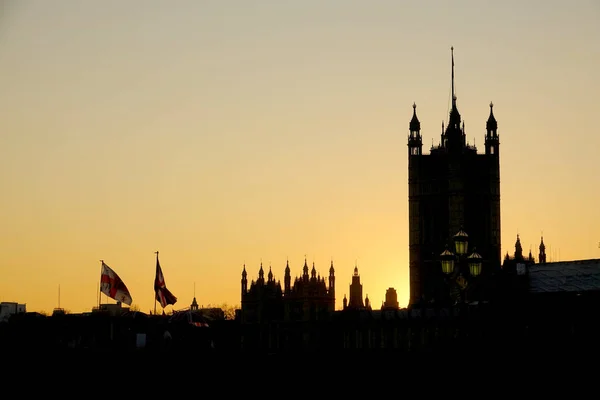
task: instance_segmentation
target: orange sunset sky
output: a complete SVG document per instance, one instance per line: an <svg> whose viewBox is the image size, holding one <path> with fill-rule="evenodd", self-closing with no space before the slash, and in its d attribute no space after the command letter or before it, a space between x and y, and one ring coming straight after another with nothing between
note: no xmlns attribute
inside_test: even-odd
<svg viewBox="0 0 600 400"><path fill-rule="evenodd" d="M442 121L447 121L450 102L450 46L454 46L457 101L469 143L482 147L491 100L500 133L502 249L512 253L519 232L525 253L531 248L536 257L542 231L550 260L600 258L600 222L600 3L596 0L461 1L341 0L266 1L150 0L143 1L7 0L0 2L0 301L26 302L28 311L50 311L59 305L71 312L88 311L97 304L101 258L116 271L128 286L135 304L145 313L154 307L155 253L158 249L167 286L179 299L175 310L189 306L195 293L199 304L239 305L241 269L245 262L250 278L256 279L261 260L282 281L287 258L293 275L300 275L305 256L325 276L332 258L336 272L337 308L347 292L355 262L372 305L379 307L389 286L397 289L401 306L408 302L408 252L407 133L415 101L426 148L439 141Z"/></svg>

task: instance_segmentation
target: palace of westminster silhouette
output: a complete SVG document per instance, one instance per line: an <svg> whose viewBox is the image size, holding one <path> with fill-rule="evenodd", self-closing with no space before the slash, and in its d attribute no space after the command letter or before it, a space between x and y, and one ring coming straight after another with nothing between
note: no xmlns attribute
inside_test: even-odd
<svg viewBox="0 0 600 400"><path fill-rule="evenodd" d="M415 103L409 125L408 144L409 230L409 263L410 295L409 306L430 302L443 297L449 289L441 276L440 255L458 235L469 242L470 252L480 257L483 265L479 279L484 281L502 268L515 269L517 264L534 264L535 260L530 253L528 258L523 257L520 239L517 234L514 257L506 255L503 265L501 260L500 193L500 169L498 124L494 115L492 102L487 122L483 154L478 154L476 147L467 143L464 125L458 110L454 86L454 56L452 47L452 68L451 73L452 101L448 124L442 128L439 144L431 147L430 154L424 154L421 130ZM335 309L335 273L332 261L329 270L328 281L318 275L313 262L311 273L305 259L302 275L292 283L289 261L285 268L284 287L274 279L270 267L266 281L261 263L257 280L248 284L246 266L244 265L241 284L241 317L243 322L274 320L302 320L315 319ZM369 299L362 299L362 287L356 266L350 287L350 300L344 296L343 309L370 309ZM382 309L398 307L396 291L389 288ZM546 262L545 247L542 237L538 261Z"/></svg>
<svg viewBox="0 0 600 400"><path fill-rule="evenodd" d="M423 154L423 141L415 103L409 124L408 149L410 296L408 307L399 308L396 291L389 287L380 310L373 308L363 289L358 268L355 264L347 296L343 293L342 310L336 310L336 278L333 260L323 276L305 260L298 274L294 278L289 260L285 265L282 284L269 266L267 271L260 263L257 280L250 279L244 264L241 282L241 308L235 311L235 318L226 318L214 309L199 309L195 296L190 307L168 315L144 314L121 306L119 302L79 316L56 313L47 319L17 311L8 324L1 323L5 304L0 304L0 343L10 348L55 348L116 349L121 357L125 348L166 350L174 346L188 356L191 350L249 355L256 350L273 354L296 350L307 351L309 361L314 362L314 351L370 350L377 354L395 354L388 351L439 351L462 357L467 353L504 356L511 351L520 356L537 348L544 354L560 350L588 355L595 350L600 355L600 323L600 259L547 262L543 237L540 243L537 263L532 254L524 255L520 236L516 236L514 255L501 256L499 134L492 103L486 127L483 155L467 142L454 91L454 59L452 51L452 103L448 122L442 129L439 144L431 147L429 154Z"/></svg>

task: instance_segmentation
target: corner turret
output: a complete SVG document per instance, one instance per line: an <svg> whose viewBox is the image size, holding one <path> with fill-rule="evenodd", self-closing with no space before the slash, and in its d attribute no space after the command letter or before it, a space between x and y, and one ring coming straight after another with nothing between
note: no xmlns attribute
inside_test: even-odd
<svg viewBox="0 0 600 400"><path fill-rule="evenodd" d="M332 259L331 264L329 271L329 281L328 292L329 296L333 299L335 305L335 272L333 264L333 260Z"/></svg>
<svg viewBox="0 0 600 400"><path fill-rule="evenodd" d="M422 139L420 131L420 122L416 114L416 103L413 103L413 115L411 120L409 124L409 133L408 142L409 152L409 156L420 155L422 154Z"/></svg>
<svg viewBox="0 0 600 400"><path fill-rule="evenodd" d="M543 237L542 235L541 240L539 247L539 255L538 262L541 263L546 263L546 259L545 246L543 239Z"/></svg>
<svg viewBox="0 0 600 400"><path fill-rule="evenodd" d="M247 282L247 273L245 268L245 264L244 263L243 268L242 274L241 285L242 297L246 294L248 289Z"/></svg>
<svg viewBox="0 0 600 400"><path fill-rule="evenodd" d="M284 279L284 292L285 294L289 294L291 289L291 276L289 264L289 259L288 261L287 259L286 264Z"/></svg>
<svg viewBox="0 0 600 400"><path fill-rule="evenodd" d="M486 123L485 149L486 155L492 155L499 156L499 139L497 131L497 122L493 113L493 104L494 103L490 102L490 114Z"/></svg>

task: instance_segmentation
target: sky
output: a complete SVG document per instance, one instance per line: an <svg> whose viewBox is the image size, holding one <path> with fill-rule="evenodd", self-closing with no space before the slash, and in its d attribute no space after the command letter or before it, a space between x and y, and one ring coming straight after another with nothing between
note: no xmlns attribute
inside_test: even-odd
<svg viewBox="0 0 600 400"><path fill-rule="evenodd" d="M432 141L438 144L442 121L448 121L451 81L450 46L454 46L456 96L468 140L482 151L489 103L493 101L500 139L502 253L513 252L517 233L525 251L536 252L543 233L549 261L600 258L599 114L600 100L600 4L597 0L457 1L257 0L145 0L87 2L71 0L5 0L0 3L0 301L26 303L28 311L50 312L59 306L71 312L87 312L99 302L115 302L97 294L102 260L128 285L135 306L146 313L154 308L155 251L159 256L167 287L179 300L165 310L187 308L195 295L200 306L223 304L239 307L241 271L245 263L250 279L257 279L260 263L282 281L287 259L293 276L300 275L304 259L325 277L332 259L336 272L336 304L340 309L356 264L371 305L379 307L389 286L396 289L401 307L408 303L408 129L415 101L427 152Z"/></svg>

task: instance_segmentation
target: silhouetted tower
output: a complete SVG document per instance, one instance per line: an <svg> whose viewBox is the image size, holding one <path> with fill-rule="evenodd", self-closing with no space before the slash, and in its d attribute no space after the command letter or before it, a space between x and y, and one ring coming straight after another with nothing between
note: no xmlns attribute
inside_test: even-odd
<svg viewBox="0 0 600 400"><path fill-rule="evenodd" d="M538 262L541 263L546 263L546 258L545 245L543 241L543 237L542 235L541 240L539 247L539 258Z"/></svg>
<svg viewBox="0 0 600 400"><path fill-rule="evenodd" d="M199 307L195 296L195 282L194 284L194 295L193 300L190 306L190 310L195 311L197 311ZM243 280L242 282L242 289L243 287Z"/></svg>
<svg viewBox="0 0 600 400"><path fill-rule="evenodd" d="M397 293L395 289L390 287L386 291L385 297L385 301L382 305L382 308L391 309L397 309L399 308L399 304L397 298Z"/></svg>
<svg viewBox="0 0 600 400"><path fill-rule="evenodd" d="M413 116L409 124L409 134L408 141L409 155L422 155L422 138L420 132L420 122L416 114L416 103L413 103Z"/></svg>
<svg viewBox="0 0 600 400"><path fill-rule="evenodd" d="M264 272L262 262L260 263L259 276L257 282L260 284L264 284Z"/></svg>
<svg viewBox="0 0 600 400"><path fill-rule="evenodd" d="M303 273L302 278L304 281L308 281L309 280L308 267L307 262L305 257L305 260L303 268Z"/></svg>
<svg viewBox="0 0 600 400"><path fill-rule="evenodd" d="M290 293L291 289L291 276L289 264L289 259L287 262L286 260L286 265L284 279L284 292L287 296Z"/></svg>
<svg viewBox="0 0 600 400"><path fill-rule="evenodd" d="M331 261L331 265L329 270L328 291L329 296L333 299L335 305L335 272L333 264L333 261Z"/></svg>
<svg viewBox="0 0 600 400"><path fill-rule="evenodd" d="M355 266L354 271L352 278L352 282L349 289L350 293L350 297L348 307L353 308L364 308L363 297L362 298L363 288L360 282L360 278L357 266Z"/></svg>
<svg viewBox="0 0 600 400"><path fill-rule="evenodd" d="M242 298L246 294L248 290L247 273L245 268L245 264L244 263L242 274L241 284Z"/></svg>
<svg viewBox="0 0 600 400"><path fill-rule="evenodd" d="M416 116L416 107L413 103L413 115L409 125L410 131L408 141L409 233L410 289L410 305L424 300L430 301L436 298L445 287L440 284L441 276L439 257L445 247L462 227L469 236L469 255L475 246L485 261L480 281L482 288L492 272L499 271L501 265L499 144L496 119L491 111L486 124L485 154L478 154L476 146L467 143L464 123L458 109L455 88L453 47L451 57L451 107L447 124L443 123L439 146L432 146L430 154L421 154L422 133L419 120Z"/></svg>
<svg viewBox="0 0 600 400"><path fill-rule="evenodd" d="M515 244L515 248L514 259L517 260L523 260L523 252L521 243L520 239L519 234L517 234L517 238Z"/></svg>
<svg viewBox="0 0 600 400"><path fill-rule="evenodd" d="M494 116L493 111L493 104L494 103L490 102L490 114L486 123L486 128L485 147L486 155L494 155L499 158L499 138L497 132L497 122Z"/></svg>

